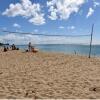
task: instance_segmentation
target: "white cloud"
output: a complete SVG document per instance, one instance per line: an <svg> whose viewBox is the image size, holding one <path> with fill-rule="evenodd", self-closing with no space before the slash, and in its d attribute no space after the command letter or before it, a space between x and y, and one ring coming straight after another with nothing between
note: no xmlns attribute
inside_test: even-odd
<svg viewBox="0 0 100 100"><path fill-rule="evenodd" d="M16 23L15 23L14 22L13 27L20 28L22 27L18 24Z"/></svg>
<svg viewBox="0 0 100 100"><path fill-rule="evenodd" d="M49 17L51 20L56 20L57 18L64 19L68 19L69 18L71 14L76 13L78 12L82 4L83 5L85 2L85 0L50 0L52 1L47 1L47 5L49 8L49 10L48 10L50 14Z"/></svg>
<svg viewBox="0 0 100 100"><path fill-rule="evenodd" d="M59 29L64 29L66 27L62 26L59 26Z"/></svg>
<svg viewBox="0 0 100 100"><path fill-rule="evenodd" d="M34 4L36 3L31 4L33 3L29 0L21 0L21 3L11 4L10 3L9 8L6 9L2 14L2 15L6 15L10 17L22 16L23 17L29 20L29 22L33 23L35 25L41 25L45 23L44 14L42 13L40 4Z"/></svg>
<svg viewBox="0 0 100 100"><path fill-rule="evenodd" d="M100 3L98 2L94 2L94 7L100 6Z"/></svg>
<svg viewBox="0 0 100 100"><path fill-rule="evenodd" d="M51 15L47 16L52 20L56 20L58 18L56 14L56 12L51 12Z"/></svg>
<svg viewBox="0 0 100 100"><path fill-rule="evenodd" d="M51 7L49 9L48 11L50 12L50 15L48 15L48 19L49 18L52 20L56 20L58 18L56 13L57 11L58 10L54 9L54 7L55 6L50 6L51 5L49 4L53 2L51 1L52 2L47 2L47 6L49 6Z"/></svg>
<svg viewBox="0 0 100 100"><path fill-rule="evenodd" d="M70 30L74 30L75 28L75 26L68 26L67 29Z"/></svg>
<svg viewBox="0 0 100 100"><path fill-rule="evenodd" d="M43 18L44 14L39 14L41 15L36 14L36 16L30 19L29 22L30 22L36 25L40 25L45 24L45 19Z"/></svg>
<svg viewBox="0 0 100 100"><path fill-rule="evenodd" d="M93 5L95 9L97 7L100 6L100 2L98 2L95 0L93 0Z"/></svg>
<svg viewBox="0 0 100 100"><path fill-rule="evenodd" d="M93 8L89 8L89 9L88 13L86 17L88 18L89 17L94 13L94 9Z"/></svg>
<svg viewBox="0 0 100 100"><path fill-rule="evenodd" d="M11 44L13 43L16 44L20 45L21 44L28 44L28 42L32 41L30 42L35 43L35 40L37 44L39 40L38 36L33 36L29 34L30 35L23 35L11 33L10 34L0 35L0 42L6 43L7 42Z"/></svg>
<svg viewBox="0 0 100 100"><path fill-rule="evenodd" d="M100 6L100 2L98 2L95 0L93 0L93 7L92 8L90 7L86 17L88 18L89 17L92 15L94 14L92 13L94 13L96 8L99 6Z"/></svg>

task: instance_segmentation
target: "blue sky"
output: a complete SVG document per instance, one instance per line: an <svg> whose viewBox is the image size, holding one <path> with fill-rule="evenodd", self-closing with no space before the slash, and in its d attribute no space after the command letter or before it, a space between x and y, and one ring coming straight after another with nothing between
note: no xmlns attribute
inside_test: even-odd
<svg viewBox="0 0 100 100"><path fill-rule="evenodd" d="M52 34L65 35L90 34L91 30L91 27L94 22L95 25L94 30L93 43L96 44L100 44L100 0L55 0L0 0L0 29L5 30L15 31L28 32L43 34ZM68 38L62 37L64 38L58 37L47 37L33 36L29 34L28 35L24 35L11 33L11 34L0 32L0 42L8 42L18 44L24 44L29 42L30 41L33 43L78 43L88 43L89 41L89 37L85 38Z"/></svg>

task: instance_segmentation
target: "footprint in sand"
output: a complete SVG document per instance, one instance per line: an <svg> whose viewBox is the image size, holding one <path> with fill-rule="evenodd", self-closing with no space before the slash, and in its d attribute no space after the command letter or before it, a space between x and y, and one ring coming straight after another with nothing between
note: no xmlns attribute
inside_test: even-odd
<svg viewBox="0 0 100 100"><path fill-rule="evenodd" d="M92 87L88 89L90 90L88 91L100 92L100 87Z"/></svg>

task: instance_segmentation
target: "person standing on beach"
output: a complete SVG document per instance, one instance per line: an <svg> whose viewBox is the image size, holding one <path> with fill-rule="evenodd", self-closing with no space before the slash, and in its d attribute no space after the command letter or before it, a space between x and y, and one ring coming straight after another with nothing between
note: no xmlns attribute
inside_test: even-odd
<svg viewBox="0 0 100 100"><path fill-rule="evenodd" d="M29 51L30 52L32 48L32 47L31 43L30 41L28 45Z"/></svg>

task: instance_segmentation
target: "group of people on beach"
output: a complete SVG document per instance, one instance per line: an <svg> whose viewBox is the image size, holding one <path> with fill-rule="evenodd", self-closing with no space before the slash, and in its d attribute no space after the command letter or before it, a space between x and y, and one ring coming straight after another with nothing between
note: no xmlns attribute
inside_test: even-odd
<svg viewBox="0 0 100 100"><path fill-rule="evenodd" d="M12 44L10 47L6 46L5 45L3 51L6 52L9 50L18 50L20 49L16 47L15 44ZM30 41L28 45L28 50L25 51L28 52L34 52L34 53L38 52L34 47L34 45L33 47Z"/></svg>
<svg viewBox="0 0 100 100"><path fill-rule="evenodd" d="M4 46L4 50L3 51L5 52L9 50L18 50L20 49L16 47L15 44L12 44L10 47L6 46L8 47Z"/></svg>

